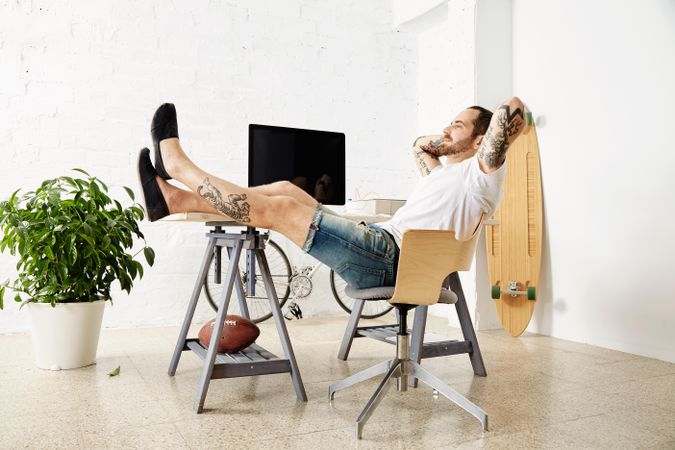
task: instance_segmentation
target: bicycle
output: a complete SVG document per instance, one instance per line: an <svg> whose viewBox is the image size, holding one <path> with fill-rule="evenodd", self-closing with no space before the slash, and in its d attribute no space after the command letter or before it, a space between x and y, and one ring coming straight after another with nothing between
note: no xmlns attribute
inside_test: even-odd
<svg viewBox="0 0 675 450"><path fill-rule="evenodd" d="M267 239L265 252L281 309L291 297L292 299L284 316L287 320L302 318L302 312L296 301L309 296L313 289L312 277L323 264L319 262L313 265L300 268L291 265L286 254L278 244L272 240ZM222 251L222 247L216 247L204 286L204 292L207 300L214 310L218 309L217 303L222 291L222 272L227 266L227 253ZM255 269L255 286L253 294L245 296L250 318L255 324L271 318L272 314L262 277L258 270L258 265L254 263ZM332 269L329 274L331 289L334 299L345 312L351 314L354 299L346 295L344 291L347 283L337 274ZM392 310L393 306L385 300L366 302L360 318L370 319L380 317ZM249 280L248 253L243 253L239 261L239 272L245 288ZM231 301L227 313L241 315L239 301ZM218 271L218 261L222 261Z"/></svg>

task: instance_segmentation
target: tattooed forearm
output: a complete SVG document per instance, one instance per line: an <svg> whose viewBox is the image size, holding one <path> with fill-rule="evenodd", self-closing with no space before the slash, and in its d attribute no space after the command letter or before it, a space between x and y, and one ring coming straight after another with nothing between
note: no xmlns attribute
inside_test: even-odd
<svg viewBox="0 0 675 450"><path fill-rule="evenodd" d="M519 99L514 99L508 103L501 105L494 114L489 127L483 139L481 146L478 151L478 155L490 169L495 169L500 167L504 163L509 145L513 142L523 129L524 121L523 106ZM512 107L515 109L511 112Z"/></svg>
<svg viewBox="0 0 675 450"><path fill-rule="evenodd" d="M443 140L443 136L435 136L422 136L416 139L414 143L413 155L418 169L421 175L424 176L430 174L433 169L440 165L438 149Z"/></svg>
<svg viewBox="0 0 675 450"><path fill-rule="evenodd" d="M416 151L414 152L418 168L423 176L428 175L431 171L428 166L424 160L423 155L425 155L425 151L419 150L421 151Z"/></svg>
<svg viewBox="0 0 675 450"><path fill-rule="evenodd" d="M250 203L243 201L247 198L246 194L228 194L227 201L223 200L221 193L214 185L212 185L207 176L204 180L202 184L197 187L197 193L212 205L216 209L222 213L241 223L246 223L250 222L249 211L250 213Z"/></svg>

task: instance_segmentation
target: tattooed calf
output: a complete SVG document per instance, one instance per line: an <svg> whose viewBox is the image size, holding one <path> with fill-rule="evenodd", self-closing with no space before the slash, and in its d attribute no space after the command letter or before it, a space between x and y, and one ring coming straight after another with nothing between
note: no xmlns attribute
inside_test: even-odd
<svg viewBox="0 0 675 450"><path fill-rule="evenodd" d="M247 198L246 194L228 194L227 201L223 200L222 196L219 190L211 183L207 177L197 189L197 193L206 200L216 209L226 215L241 223L245 223L250 222L249 211L250 213L250 203L243 201Z"/></svg>

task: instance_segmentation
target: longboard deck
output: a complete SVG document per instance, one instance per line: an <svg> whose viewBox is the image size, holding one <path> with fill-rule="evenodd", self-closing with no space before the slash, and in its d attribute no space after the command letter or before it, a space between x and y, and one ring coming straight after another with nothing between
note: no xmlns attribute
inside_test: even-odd
<svg viewBox="0 0 675 450"><path fill-rule="evenodd" d="M495 225L486 226L486 236L489 272L491 286L499 286L499 297L494 300L502 326L512 336L520 336L529 324L535 308L540 273L543 214L541 178L538 142L534 122L530 123L508 150L506 161L507 166L504 184L504 196L498 209L493 216ZM516 291L522 292L514 296L509 291L509 284L516 281ZM530 298L534 290L535 300L528 299L527 288L535 288L530 290Z"/></svg>

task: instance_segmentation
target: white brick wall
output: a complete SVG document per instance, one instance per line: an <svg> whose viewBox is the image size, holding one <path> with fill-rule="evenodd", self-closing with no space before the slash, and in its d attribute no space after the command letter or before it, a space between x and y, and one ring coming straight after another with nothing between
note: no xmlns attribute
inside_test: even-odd
<svg viewBox="0 0 675 450"><path fill-rule="evenodd" d="M134 172L135 157L141 146L150 146L149 124L154 109L165 100L177 103L182 141L194 161L235 182L246 184L247 125L251 122L343 131L347 134L347 191L373 192L385 196L406 196L416 178L408 149L417 129L416 82L417 41L408 33L392 29L390 0L352 1L166 1L20 1L0 1L0 151L4 177L0 178L0 196L5 197L16 188L30 189L43 179L63 174L73 167L83 167L107 181L120 196L122 184L137 189ZM145 224L141 228L157 253L157 262L129 295L115 291L113 307L105 313L104 326L116 327L180 323L204 246L203 225ZM0 316L0 332L27 330L28 318L10 298ZM317 290L302 306L304 310L332 308L326 275L319 275ZM13 277L14 257L0 254L0 278ZM204 307L197 313L201 321L214 314Z"/></svg>

